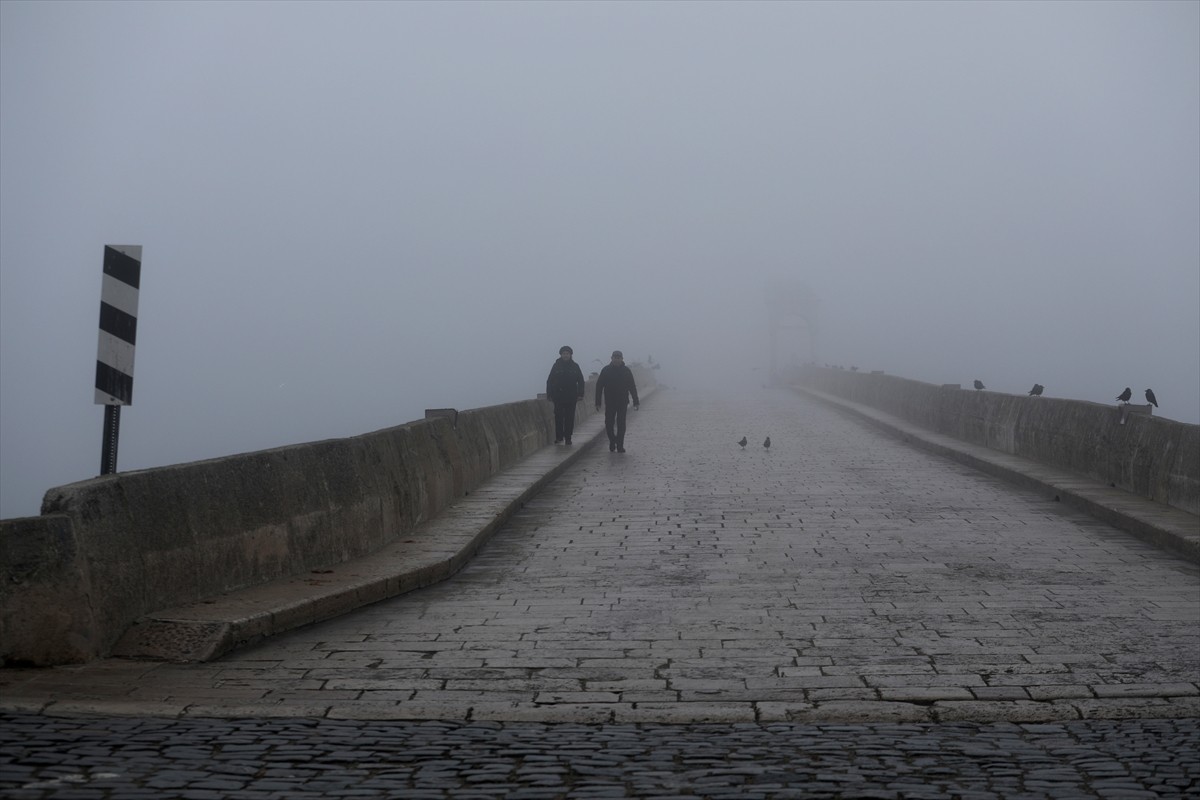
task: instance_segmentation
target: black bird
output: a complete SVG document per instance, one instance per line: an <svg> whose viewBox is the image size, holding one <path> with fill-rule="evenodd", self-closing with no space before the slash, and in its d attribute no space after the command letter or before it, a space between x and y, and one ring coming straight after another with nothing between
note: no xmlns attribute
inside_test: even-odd
<svg viewBox="0 0 1200 800"><path fill-rule="evenodd" d="M748 442L747 437L743 436L740 441L736 442L744 449Z"/></svg>
<svg viewBox="0 0 1200 800"><path fill-rule="evenodd" d="M986 388L984 384L980 380L976 379L973 383L974 387L977 391L982 390Z"/></svg>
<svg viewBox="0 0 1200 800"><path fill-rule="evenodd" d="M1155 407L1159 407L1154 393L1151 389L1146 389L1145 394L1146 400Z"/></svg>
<svg viewBox="0 0 1200 800"><path fill-rule="evenodd" d="M767 436L763 444L763 447L769 449L771 445L771 440L769 436Z"/></svg>
<svg viewBox="0 0 1200 800"><path fill-rule="evenodd" d="M1041 396L1044 390L1044 386L1036 382L1028 393L1031 396Z"/></svg>
<svg viewBox="0 0 1200 800"><path fill-rule="evenodd" d="M1116 399L1124 403L1128 403L1131 398L1132 394L1131 388L1127 387L1124 390Z"/></svg>

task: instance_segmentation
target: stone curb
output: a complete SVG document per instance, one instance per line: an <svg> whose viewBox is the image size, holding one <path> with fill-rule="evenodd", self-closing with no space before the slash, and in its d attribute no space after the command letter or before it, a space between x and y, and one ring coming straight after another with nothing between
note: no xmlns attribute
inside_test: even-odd
<svg viewBox="0 0 1200 800"><path fill-rule="evenodd" d="M465 566L484 543L536 494L589 451L604 433L603 415L593 413L576 430L572 447L548 445L503 472L492 477L404 539L367 556L338 564L327 570L289 578L149 614L136 621L115 646L113 656L187 663L213 661L228 652L296 628L349 613L361 607L445 580ZM646 387L642 400L653 394L655 387Z"/></svg>
<svg viewBox="0 0 1200 800"><path fill-rule="evenodd" d="M1200 518L1179 510L1069 472L943 435L904 421L876 409L803 386L794 385L793 390L826 404L914 446L945 457L1073 507L1192 563L1200 564Z"/></svg>

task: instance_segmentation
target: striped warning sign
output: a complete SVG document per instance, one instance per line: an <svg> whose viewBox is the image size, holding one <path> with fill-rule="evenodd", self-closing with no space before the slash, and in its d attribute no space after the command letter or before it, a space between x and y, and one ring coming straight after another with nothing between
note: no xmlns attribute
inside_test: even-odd
<svg viewBox="0 0 1200 800"><path fill-rule="evenodd" d="M130 405L132 401L133 373L142 249L141 245L106 245L104 249L103 274L99 326L99 337L95 389L95 403L106 405Z"/></svg>

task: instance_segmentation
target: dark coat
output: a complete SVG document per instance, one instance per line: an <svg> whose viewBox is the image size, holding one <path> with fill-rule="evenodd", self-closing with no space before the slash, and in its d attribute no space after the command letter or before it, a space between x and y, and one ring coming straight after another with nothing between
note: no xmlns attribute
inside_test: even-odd
<svg viewBox="0 0 1200 800"><path fill-rule="evenodd" d="M610 364L601 369L596 385L595 404L599 406L603 395L605 404L611 407L628 405L630 396L634 405L639 405L639 400L633 374L630 368L623 364Z"/></svg>
<svg viewBox="0 0 1200 800"><path fill-rule="evenodd" d="M565 361L561 359L557 359L552 366L546 382L546 394L549 399L569 402L573 402L584 397L585 391L584 379L579 365L573 361Z"/></svg>

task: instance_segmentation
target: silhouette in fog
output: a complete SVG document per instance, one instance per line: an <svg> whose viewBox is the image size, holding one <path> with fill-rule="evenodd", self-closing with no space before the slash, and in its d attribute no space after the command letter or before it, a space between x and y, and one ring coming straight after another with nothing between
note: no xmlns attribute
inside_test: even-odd
<svg viewBox="0 0 1200 800"><path fill-rule="evenodd" d="M581 369L573 360L573 349L568 346L562 346L559 351L560 357L553 364L546 382L546 395L554 403L555 443L564 442L568 445L572 444L572 438L576 405L584 397L585 385Z"/></svg>
<svg viewBox="0 0 1200 800"><path fill-rule="evenodd" d="M1036 382L1028 393L1031 396L1041 396L1044 390L1044 386Z"/></svg>
<svg viewBox="0 0 1200 800"><path fill-rule="evenodd" d="M771 440L769 436L767 436L763 444L763 447L769 449L771 445Z"/></svg>
<svg viewBox="0 0 1200 800"><path fill-rule="evenodd" d="M1124 403L1128 403L1132 396L1132 392L1130 387L1126 387L1124 390L1116 399Z"/></svg>
<svg viewBox="0 0 1200 800"><path fill-rule="evenodd" d="M1154 393L1151 389L1146 389L1145 394L1146 400L1155 407L1159 407Z"/></svg>
<svg viewBox="0 0 1200 800"><path fill-rule="evenodd" d="M974 387L977 391L982 390L986 388L984 384L980 380L976 379L973 383Z"/></svg>
<svg viewBox="0 0 1200 800"><path fill-rule="evenodd" d="M744 435L738 442L739 446L744 449L748 442L747 438Z"/></svg>
<svg viewBox="0 0 1200 800"><path fill-rule="evenodd" d="M624 444L627 410L630 398L636 410L640 405L632 371L624 363L622 351L616 350L612 354L610 363L602 369L596 383L595 398L596 410L600 411L603 396L605 419L605 427L609 442L609 450L625 453Z"/></svg>

